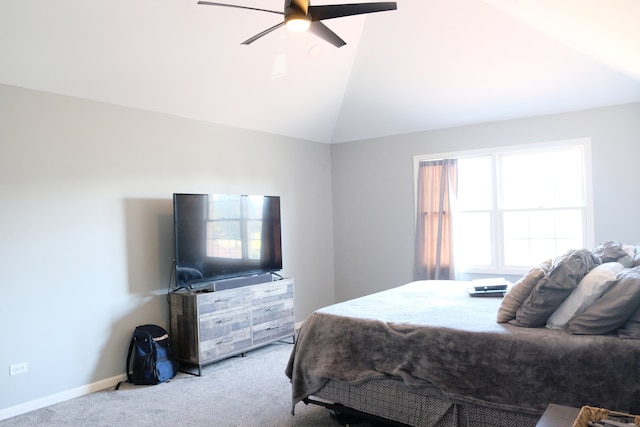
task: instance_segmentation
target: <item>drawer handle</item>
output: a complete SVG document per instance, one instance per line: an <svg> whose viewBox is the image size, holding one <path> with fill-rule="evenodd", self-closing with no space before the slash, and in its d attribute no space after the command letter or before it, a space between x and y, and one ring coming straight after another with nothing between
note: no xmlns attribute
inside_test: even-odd
<svg viewBox="0 0 640 427"><path fill-rule="evenodd" d="M279 309L279 307L268 307L263 310L267 312L274 311L278 311Z"/></svg>
<svg viewBox="0 0 640 427"><path fill-rule="evenodd" d="M225 302L229 301L233 298L223 298L215 300L214 299L214 303Z"/></svg>
<svg viewBox="0 0 640 427"><path fill-rule="evenodd" d="M226 323L233 320L234 319L228 318L223 318L225 319L221 319L215 322L218 324Z"/></svg>
<svg viewBox="0 0 640 427"><path fill-rule="evenodd" d="M216 343L216 344L220 344L227 343L233 341L233 338L232 337L228 337L226 338L221 340Z"/></svg>

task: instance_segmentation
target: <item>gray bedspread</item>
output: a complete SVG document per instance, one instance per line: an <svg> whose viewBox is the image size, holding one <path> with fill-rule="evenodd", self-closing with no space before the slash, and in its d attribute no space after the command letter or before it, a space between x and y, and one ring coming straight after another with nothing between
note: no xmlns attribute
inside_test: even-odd
<svg viewBox="0 0 640 427"><path fill-rule="evenodd" d="M529 413L541 413L549 403L579 407L587 405L640 414L640 340L624 340L614 336L594 336L572 335L563 330L528 328L496 323L496 314L502 298L470 297L467 292L468 282L438 281L418 281L396 288L323 308L310 315L302 326L285 372L291 380L293 408L300 401L318 391L330 379L356 385L372 379L399 378L409 387L436 385L454 402L478 404Z"/></svg>

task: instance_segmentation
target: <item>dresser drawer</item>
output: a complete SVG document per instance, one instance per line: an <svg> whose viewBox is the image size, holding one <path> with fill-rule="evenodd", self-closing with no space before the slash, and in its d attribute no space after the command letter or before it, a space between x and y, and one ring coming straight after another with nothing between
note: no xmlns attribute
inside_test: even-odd
<svg viewBox="0 0 640 427"><path fill-rule="evenodd" d="M200 317L200 341L216 340L214 339L225 336L237 331L251 328L250 311L247 309L240 309L238 310L230 311L223 313L218 313L206 315Z"/></svg>
<svg viewBox="0 0 640 427"><path fill-rule="evenodd" d="M220 313L226 311L248 306L251 300L251 290L245 287L244 288L240 288L201 294L198 295L198 308L200 316L213 312Z"/></svg>
<svg viewBox="0 0 640 427"><path fill-rule="evenodd" d="M252 322L254 326L262 323L290 317L293 318L294 314L294 303L293 299L287 299L275 303L256 307L254 306L252 310Z"/></svg>
<svg viewBox="0 0 640 427"><path fill-rule="evenodd" d="M294 335L295 323L293 316L289 317L283 318L272 321L266 322L253 326L253 344L254 346L269 342L277 341L276 340Z"/></svg>
<svg viewBox="0 0 640 427"><path fill-rule="evenodd" d="M264 284L254 286L252 290L252 305L254 306L268 304L282 300L293 299L293 280L280 280L282 281L271 282Z"/></svg>
<svg viewBox="0 0 640 427"><path fill-rule="evenodd" d="M229 334L200 342L200 364L204 364L212 360L221 358L232 354L241 352L251 346L252 339L250 327L241 330L235 331Z"/></svg>

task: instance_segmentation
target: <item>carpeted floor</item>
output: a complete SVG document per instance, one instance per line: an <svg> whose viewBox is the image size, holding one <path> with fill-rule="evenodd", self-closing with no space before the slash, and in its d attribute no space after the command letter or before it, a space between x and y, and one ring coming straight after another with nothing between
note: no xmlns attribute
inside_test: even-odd
<svg viewBox="0 0 640 427"><path fill-rule="evenodd" d="M137 386L125 383L116 392L113 387L5 420L0 421L0 427L47 426L89 426L93 427L110 426L219 426L229 427L274 426L334 427L338 425L327 409L313 405L298 404L295 409L295 415L291 415L291 387L284 371L293 345L284 343L277 343L246 353L245 357L235 357L206 366L201 377L180 373L169 382L153 386Z"/></svg>

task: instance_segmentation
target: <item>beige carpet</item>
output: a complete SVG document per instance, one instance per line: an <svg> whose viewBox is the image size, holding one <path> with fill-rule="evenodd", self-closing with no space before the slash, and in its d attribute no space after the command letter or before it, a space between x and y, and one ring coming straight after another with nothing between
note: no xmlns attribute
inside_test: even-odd
<svg viewBox="0 0 640 427"><path fill-rule="evenodd" d="M338 426L337 422L331 417L328 410L314 405L297 404L294 417L291 413L291 387L284 371L293 345L284 343L276 343L248 353L243 357L235 357L206 366L201 377L180 373L171 381L153 386L137 386L126 383L117 391L111 388L67 401L2 421L0 427L27 426L173 426L236 426L240 427L261 426L298 426L311 427Z"/></svg>

